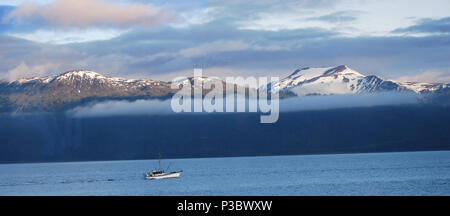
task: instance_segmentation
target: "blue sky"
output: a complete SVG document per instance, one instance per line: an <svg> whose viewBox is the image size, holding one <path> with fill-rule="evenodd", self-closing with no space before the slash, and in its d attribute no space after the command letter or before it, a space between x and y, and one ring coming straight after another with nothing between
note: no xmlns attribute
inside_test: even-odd
<svg viewBox="0 0 450 216"><path fill-rule="evenodd" d="M130 77L143 77L168 80L180 75L192 75L192 67L202 67L206 75L222 76L233 75L249 76L274 75L285 76L298 67L309 66L331 66L345 64L365 74L373 74L388 78L412 81L435 82L450 82L450 0L375 0L262 0L258 1L218 0L157 0L153 1L137 0L57 0L25 1L5 0L0 2L0 78L7 79L55 74L74 69L84 68L108 75Z"/></svg>

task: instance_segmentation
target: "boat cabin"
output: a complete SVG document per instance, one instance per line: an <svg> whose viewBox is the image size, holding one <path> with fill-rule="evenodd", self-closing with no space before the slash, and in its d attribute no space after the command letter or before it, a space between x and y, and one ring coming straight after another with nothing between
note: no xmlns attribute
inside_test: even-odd
<svg viewBox="0 0 450 216"><path fill-rule="evenodd" d="M153 170L155 171L151 171L150 174L151 175L156 175L165 173L161 170Z"/></svg>

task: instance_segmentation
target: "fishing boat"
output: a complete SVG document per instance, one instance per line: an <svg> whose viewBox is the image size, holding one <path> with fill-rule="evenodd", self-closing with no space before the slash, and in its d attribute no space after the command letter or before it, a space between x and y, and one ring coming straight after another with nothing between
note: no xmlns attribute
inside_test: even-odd
<svg viewBox="0 0 450 216"><path fill-rule="evenodd" d="M174 172L166 172L162 170L154 170L152 171L143 175L145 175L145 179L150 180L156 179L173 178L179 178L182 172L182 170Z"/></svg>
<svg viewBox="0 0 450 216"><path fill-rule="evenodd" d="M147 180L159 179L172 178L179 178L182 172L183 172L182 170L173 172L167 172L163 169L161 169L161 159L159 159L158 162L159 166L158 169L156 169L147 173L144 173L144 178ZM165 169L168 170L168 169L169 168Z"/></svg>

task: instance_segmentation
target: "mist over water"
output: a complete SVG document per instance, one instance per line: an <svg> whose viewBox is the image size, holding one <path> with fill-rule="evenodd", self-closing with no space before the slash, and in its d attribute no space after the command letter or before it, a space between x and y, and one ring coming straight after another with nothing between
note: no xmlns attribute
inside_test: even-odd
<svg viewBox="0 0 450 216"><path fill-rule="evenodd" d="M342 108L373 107L372 106L401 105L408 105L415 104L419 102L416 94L408 93L401 93L381 92L383 93L365 94L357 94L337 95L315 96L308 96L289 98L280 101L280 112L290 112L310 110L322 110Z"/></svg>
<svg viewBox="0 0 450 216"><path fill-rule="evenodd" d="M344 108L370 107L375 106L398 105L407 105L416 104L419 102L416 94L410 93L402 93L382 92L384 93L362 94L340 95L312 96L308 96L280 99L279 112L288 112L335 109ZM164 115L179 114L171 110L171 100L139 100L135 101L111 101L101 102L85 106L77 107L66 112L68 116L76 118L109 116L138 115ZM248 106L252 103L246 100L246 112L248 112ZM191 101L192 108L195 100ZM226 104L224 100L224 113ZM253 98L252 102L258 103ZM200 113L206 113L205 111Z"/></svg>
<svg viewBox="0 0 450 216"><path fill-rule="evenodd" d="M87 106L83 106L77 107L71 110L67 111L68 116L77 118L78 117L91 117L106 116L129 115L157 115L172 114L173 112L170 106L170 100L138 100L133 102L125 101L109 101L92 104Z"/></svg>

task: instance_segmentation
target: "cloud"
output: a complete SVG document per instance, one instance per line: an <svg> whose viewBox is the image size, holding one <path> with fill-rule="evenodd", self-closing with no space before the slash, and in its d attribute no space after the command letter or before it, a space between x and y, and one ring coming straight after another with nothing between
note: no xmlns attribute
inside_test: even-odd
<svg viewBox="0 0 450 216"><path fill-rule="evenodd" d="M345 108L364 107L382 106L395 105L406 105L415 104L419 102L417 96L414 94L409 93L405 93L383 92L385 93L363 94L335 95L321 96L308 96L292 98L285 99L280 101L280 112L291 112L311 110L324 110Z"/></svg>
<svg viewBox="0 0 450 216"><path fill-rule="evenodd" d="M301 21L299 20L311 15L312 11L318 11L329 10L344 0L271 0L249 1L229 0L225 1L217 0L208 0L208 7L211 7L215 9L212 15L214 16L214 20L226 20L226 22L237 25L241 29L266 30L274 31L307 28L316 28L320 26L305 25L305 20Z"/></svg>
<svg viewBox="0 0 450 216"><path fill-rule="evenodd" d="M171 114L175 113L171 109L170 104L170 100L161 101L159 100L138 100L133 102L123 101L109 101L97 103L89 106L84 106L78 107L66 112L69 116L77 118L94 117L106 116L141 115L156 115Z"/></svg>
<svg viewBox="0 0 450 216"><path fill-rule="evenodd" d="M450 33L450 17L444 17L446 18L436 19L430 19L430 18L418 20L417 24L404 28L400 28L396 29L391 33Z"/></svg>
<svg viewBox="0 0 450 216"><path fill-rule="evenodd" d="M83 68L91 67L92 63L88 60L90 55L76 50L66 46L37 43L9 36L0 36L0 79L8 79L38 76L44 76L54 74L58 74L69 70ZM110 61L109 65L112 67L115 63ZM104 73L108 74L108 70ZM97 62L101 65L103 63Z"/></svg>
<svg viewBox="0 0 450 216"><path fill-rule="evenodd" d="M38 42L43 43L59 44L78 43L86 42L91 41L106 40L111 39L120 35L127 31L126 30L110 29L74 29L68 30L58 29L46 30L48 29L44 29L31 32L26 32L10 33L9 35L16 37Z"/></svg>
<svg viewBox="0 0 450 216"><path fill-rule="evenodd" d="M240 41L217 41L210 43L206 43L199 46L187 48L179 51L182 56L189 57L195 57L207 55L212 53L213 52L220 52L235 51L246 50L250 48L250 45L244 42Z"/></svg>
<svg viewBox="0 0 450 216"><path fill-rule="evenodd" d="M364 74L372 74L387 78L394 78L403 76L407 74L422 73L425 69L431 69L435 71L448 71L449 67L447 57L450 53L450 44L446 35L441 35L422 37L382 37L348 38L337 37L325 31L316 31L309 29L285 30L278 32L250 30L240 30L227 26L217 29L214 23L194 27L194 29L180 29L168 27L151 29L147 31L133 31L109 40L72 44L56 45L36 43L11 37L0 36L0 73L6 73L25 61L29 68L48 62L59 63L60 67L50 69L46 75L53 73L61 73L65 71L80 68L90 69L106 75L133 77L165 77L171 80L169 74L185 70L191 74L192 67L202 67L206 71L220 69L221 73L228 74L234 71L245 76L255 75L257 72L270 74L281 73L290 73L300 66L329 66L345 64L350 66ZM239 50L228 51L208 49L209 44L219 46L223 42L234 44ZM208 55L201 55L199 50L206 49ZM183 50L192 50L184 55L179 54ZM271 47L278 49L258 49L258 47ZM247 49L238 48L240 44Z"/></svg>
<svg viewBox="0 0 450 216"><path fill-rule="evenodd" d="M450 83L450 74L442 72L428 71L421 73L416 75L404 76L397 78L397 80L407 82L419 82L438 83Z"/></svg>
<svg viewBox="0 0 450 216"><path fill-rule="evenodd" d="M360 12L356 10L343 10L330 13L328 10L324 12L320 11L310 11L303 9L281 11L276 13L270 12L261 12L247 19L236 21L240 29L276 31L286 30L307 29L321 29L333 32L337 35L356 35L355 31L360 32L360 30L351 25L342 25L345 24L352 24L357 21L360 14Z"/></svg>
<svg viewBox="0 0 450 216"><path fill-rule="evenodd" d="M316 110L325 110L346 108L367 107L397 105L409 105L419 103L415 94L401 93L386 92L384 93L366 94L344 95L314 96L297 97L280 100L280 116L285 112L294 112ZM171 110L171 100L138 100L133 102L125 101L111 101L101 102L85 106L80 106L66 112L68 116L76 118L102 117L107 116L122 116L145 115L179 115L184 114L197 115L201 114L206 115L212 115L215 113L200 112L202 113L176 113Z"/></svg>
<svg viewBox="0 0 450 216"><path fill-rule="evenodd" d="M326 22L331 23L342 23L356 21L357 19L358 14L362 13L358 11L337 11L339 12L335 12L317 17L313 17L306 19L309 20L313 20Z"/></svg>
<svg viewBox="0 0 450 216"><path fill-rule="evenodd" d="M230 0L225 1L221 0L208 0L208 5L219 9L225 11L232 13L231 15L242 14L248 15L257 12L263 12L288 10L296 8L311 8L315 9L322 8L330 8L343 1L341 0L266 0L252 1Z"/></svg>
<svg viewBox="0 0 450 216"><path fill-rule="evenodd" d="M256 69L248 68L240 67L242 68L230 67L211 67L203 70L202 75L208 77L218 77L224 79L227 77L251 76L258 77L273 76L282 78L288 76L293 72L290 70L276 70L268 68ZM190 77L194 76L194 69L187 69L185 70L173 71L166 73L151 75L150 78L156 80L171 81L175 78L180 77Z"/></svg>
<svg viewBox="0 0 450 216"><path fill-rule="evenodd" d="M10 12L14 10L14 7L10 6L0 5L0 34L8 31L13 28L13 25L10 23L4 21Z"/></svg>
<svg viewBox="0 0 450 216"><path fill-rule="evenodd" d="M24 23L35 23L47 26L75 28L104 27L117 27L121 28L140 27L151 27L166 24L174 21L177 19L167 11L162 8L157 8L151 4L136 3L126 4L120 4L103 0L60 0L43 6L33 2L26 2L20 5L9 14L7 19L12 19L19 24Z"/></svg>
<svg viewBox="0 0 450 216"><path fill-rule="evenodd" d="M42 76L46 74L47 74L48 70L53 69L59 67L59 64L52 63L48 63L30 66L28 66L25 62L21 62L18 66L7 72L6 77L9 80L16 80L21 78L25 78L37 76Z"/></svg>
<svg viewBox="0 0 450 216"><path fill-rule="evenodd" d="M47 73L61 73L67 70L82 68L90 69L106 75L133 77L165 77L171 80L169 75L186 70L190 76L192 67L201 67L208 71L220 74L240 74L244 76L293 72L298 66L330 66L346 64L365 74L372 74L387 78L401 77L407 74L421 73L425 70L448 71L449 67L447 55L450 55L450 43L447 35L432 35L421 37L399 36L357 37L344 37L334 31L321 28L305 28L274 31L240 29L240 26L227 19L217 18L211 21L181 28L168 25L152 28L141 28L129 30L119 35L108 33L117 36L110 39L80 43L62 44L50 44L36 43L11 37L0 36L0 74L6 74L24 61L29 68L50 62L59 63L60 67L50 68ZM88 35L80 29L70 29L69 34L64 34L65 29L60 29L55 33L69 37L67 38L52 37L52 34L43 34L42 37L57 43L64 40L75 41L77 35ZM310 17L318 17L331 14L321 12L317 14L309 14Z"/></svg>
<svg viewBox="0 0 450 216"><path fill-rule="evenodd" d="M257 45L240 41L224 41L220 40L209 43L205 43L199 46L187 48L179 51L182 56L187 57L196 57L208 55L212 53L227 52L236 51L251 50L272 51L284 49L280 47L272 45L273 46L265 46Z"/></svg>

